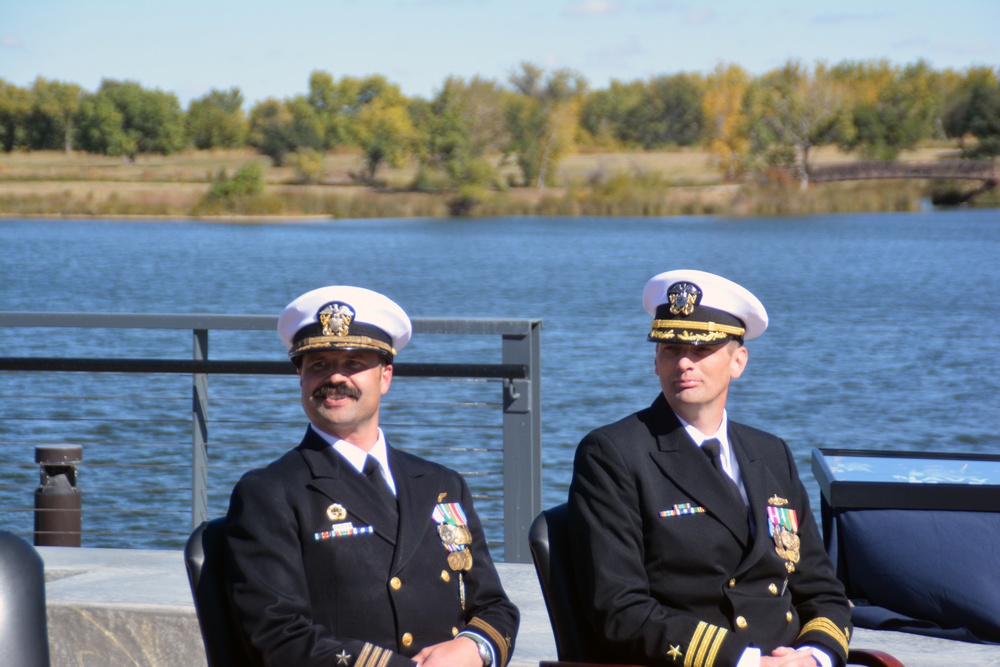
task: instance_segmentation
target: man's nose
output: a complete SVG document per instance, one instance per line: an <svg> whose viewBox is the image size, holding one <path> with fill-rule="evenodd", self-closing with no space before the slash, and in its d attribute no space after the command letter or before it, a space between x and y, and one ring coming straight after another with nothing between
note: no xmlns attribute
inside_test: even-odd
<svg viewBox="0 0 1000 667"><path fill-rule="evenodd" d="M690 368L694 366L694 362L691 352L685 351L678 355L677 365L680 369L685 370Z"/></svg>

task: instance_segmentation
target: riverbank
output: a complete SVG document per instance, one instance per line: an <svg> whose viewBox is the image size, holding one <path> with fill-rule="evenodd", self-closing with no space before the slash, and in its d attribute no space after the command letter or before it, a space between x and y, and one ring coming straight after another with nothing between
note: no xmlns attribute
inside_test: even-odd
<svg viewBox="0 0 1000 667"><path fill-rule="evenodd" d="M304 182L291 167L273 167L266 158L250 151L192 151L169 156L141 156L133 163L102 156L48 152L3 155L0 159L0 216L10 217L197 218L247 222L294 218L344 219L467 216L657 216L702 215L757 216L849 212L917 211L925 207L938 183L918 180L863 181L809 185L805 190L779 172L753 183L723 184L706 150L684 150L626 153L584 153L566 157L560 165L556 187L542 189L511 187L504 190L416 191L409 189L415 174L413 166L384 171L381 188L362 187L352 177L361 160L355 152L326 154L318 182ZM249 162L260 166L265 191L220 205L207 199L213 179L222 173L232 174ZM951 155L948 147L929 147L903 155L901 160L940 160ZM816 150L815 165L852 159L834 149ZM995 191L975 198L976 206L1000 206L1000 196ZM949 187L972 190L976 184L970 182Z"/></svg>

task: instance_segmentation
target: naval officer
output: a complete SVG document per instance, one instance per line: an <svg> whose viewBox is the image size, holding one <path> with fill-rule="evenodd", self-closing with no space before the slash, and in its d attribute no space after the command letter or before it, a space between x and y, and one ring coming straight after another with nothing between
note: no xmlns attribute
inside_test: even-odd
<svg viewBox="0 0 1000 667"><path fill-rule="evenodd" d="M768 320L763 304L746 289L717 275L691 270L673 270L655 276L644 286L643 306L654 319L647 339L655 344L654 367L661 389L651 406L585 436L577 449L569 497L569 521L575 575L589 620L606 651L605 661L661 666L718 667L753 665L841 665L845 661L851 628L849 606L826 554L790 449L780 438L730 420L725 407L730 383L745 370L749 354L743 343L764 333Z"/></svg>
<svg viewBox="0 0 1000 667"><path fill-rule="evenodd" d="M359 287L333 286L310 291L291 302L279 317L278 330L298 371L302 405L310 423L300 444L264 468L246 473L234 488L227 517L227 587L247 642L260 654L262 664L286 667L407 667L505 667L511 657L519 616L501 585L465 480L456 472L392 447L379 426L380 400L390 388L394 358L411 337L411 322L402 309L385 296Z"/></svg>

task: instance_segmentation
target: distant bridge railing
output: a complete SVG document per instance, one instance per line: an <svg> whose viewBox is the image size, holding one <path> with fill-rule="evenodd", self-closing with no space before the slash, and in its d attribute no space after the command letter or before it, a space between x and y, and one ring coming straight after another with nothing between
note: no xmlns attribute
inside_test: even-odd
<svg viewBox="0 0 1000 667"><path fill-rule="evenodd" d="M31 355L0 357L0 508L0 523L9 524L33 510L19 499L30 497L39 471L26 447L83 444L84 515L111 526L107 546L136 546L136 541L115 533L117 524L134 537L165 523L189 490L189 522L178 523L153 546L181 544L192 527L225 510L232 484L246 469L263 465L291 447L306 427L294 370L276 336L275 316L130 314L0 313L0 343L6 351ZM541 507L540 320L413 318L414 339L395 366L393 387L383 404L381 422L389 441L460 470L467 477L485 525L491 512L502 525L503 560L528 563L527 531ZM209 332L224 357L250 349L257 359L209 359ZM187 333L191 358L162 358L179 352L177 335ZM190 429L189 455L178 448L185 421ZM106 356L118 350L147 352L140 358ZM442 355L448 362L419 361L421 353ZM267 331L266 341L247 342L244 337ZM213 419L209 419L209 377L212 381ZM107 514L126 511L127 519L109 520ZM176 469L189 467L190 487ZM405 437L421 430L434 432L430 437ZM184 399L183 380L188 376L190 392ZM445 345L427 342L440 335ZM97 457L87 453L105 447Z"/></svg>
<svg viewBox="0 0 1000 667"><path fill-rule="evenodd" d="M880 179L955 179L978 180L996 183L1000 178L1000 168L993 161L971 160L936 160L917 162L895 161L859 161L819 165L809 167L808 174L810 182L825 182L849 180Z"/></svg>

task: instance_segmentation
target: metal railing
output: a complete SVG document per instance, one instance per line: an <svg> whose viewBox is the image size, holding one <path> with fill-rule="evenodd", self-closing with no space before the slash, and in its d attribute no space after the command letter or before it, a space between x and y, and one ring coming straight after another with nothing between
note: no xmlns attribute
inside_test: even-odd
<svg viewBox="0 0 1000 667"><path fill-rule="evenodd" d="M275 336L276 317L251 315L30 313L0 312L0 332L9 337L4 349L49 352L77 346L47 343L45 330L58 329L60 342L66 340L66 329L107 329L116 341L132 330L191 331L192 358L112 357L92 354L114 346L106 342L83 344L88 354L0 356L0 391L7 406L17 403L28 390L17 386L4 388L4 379L27 373L32 379L39 374L62 378L67 374L124 374L131 377L191 376L190 519L192 528L211 516L209 439L210 429L219 430L221 425L209 418L209 405L220 400L209 395L209 378L295 376L294 367L285 359L209 359L209 332L214 332L213 341L225 332L269 331L269 339L260 349L280 348ZM500 410L502 489L503 559L509 562L530 562L527 534L531 521L541 509L540 342L541 321L528 319L478 319L414 318L415 342L424 334L449 335L464 340L471 336L499 337L500 362L470 360L466 363L451 363L452 357L496 356L496 343L480 349L459 343L445 350L449 363L398 361L394 364L394 378L432 378L500 384L499 402L489 406ZM477 474L494 464L487 460L497 449L473 445L453 446L448 452L461 452L475 496ZM73 410L60 410L41 416L14 408L12 414L0 415L0 425L6 420L31 420L44 435L46 425L83 418ZM251 448L240 442L234 468L255 467L242 464ZM124 345L131 349L157 349L157 341L143 340L141 345ZM461 424L459 428L478 429L474 442L488 426ZM420 393L449 394L457 390L452 386ZM400 412L411 418L420 406L407 405ZM438 433L449 427L438 420L428 427ZM411 344L404 358L416 358L418 345ZM435 413L451 415L453 408L448 402ZM54 401L59 404L78 401L75 395ZM0 441L8 434L22 429L0 429ZM233 351L224 347L222 357ZM297 420L306 423L299 410ZM482 406L480 399L467 401ZM390 442L395 436L386 428ZM11 341L35 343L13 345Z"/></svg>

